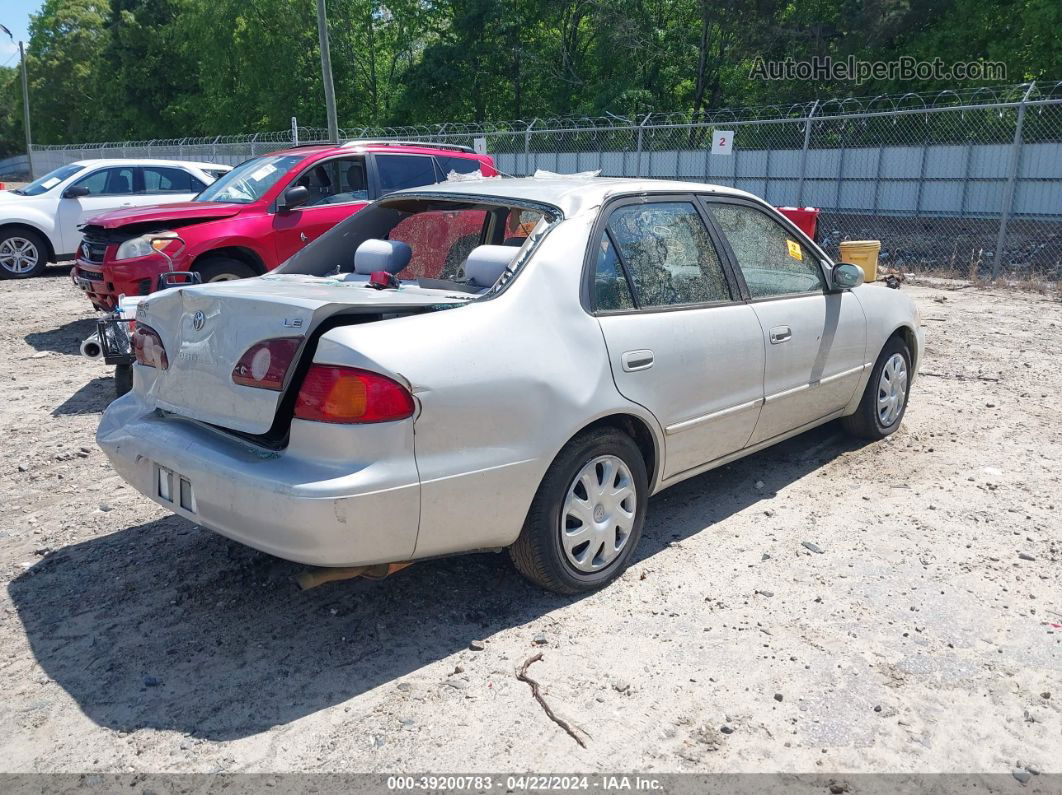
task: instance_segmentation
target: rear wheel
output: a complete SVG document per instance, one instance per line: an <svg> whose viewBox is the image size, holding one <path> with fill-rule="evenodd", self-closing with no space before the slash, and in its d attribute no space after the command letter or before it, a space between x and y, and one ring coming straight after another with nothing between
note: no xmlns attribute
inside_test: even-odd
<svg viewBox="0 0 1062 795"><path fill-rule="evenodd" d="M220 256L206 259L196 265L195 271L199 273L204 283L225 281L252 277L258 274L246 263L231 257Z"/></svg>
<svg viewBox="0 0 1062 795"><path fill-rule="evenodd" d="M13 279L27 278L40 274L45 268L48 258L46 245L44 239L34 231L22 229L0 231L0 278Z"/></svg>
<svg viewBox="0 0 1062 795"><path fill-rule="evenodd" d="M628 566L641 536L648 496L647 472L641 452L630 437L615 429L599 429L579 435L563 448L547 472L534 498L520 536L509 551L516 568L531 581L547 589L564 594L575 594L600 588L618 577Z"/></svg>
<svg viewBox="0 0 1062 795"><path fill-rule="evenodd" d="M879 441L899 429L908 401L911 370L911 353L905 341L898 336L894 336L886 343L876 363L856 413L842 419L843 428L854 435Z"/></svg>

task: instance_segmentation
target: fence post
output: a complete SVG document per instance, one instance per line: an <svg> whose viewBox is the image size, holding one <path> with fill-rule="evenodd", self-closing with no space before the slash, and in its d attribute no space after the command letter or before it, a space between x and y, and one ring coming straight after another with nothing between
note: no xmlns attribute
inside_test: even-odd
<svg viewBox="0 0 1062 795"><path fill-rule="evenodd" d="M803 193L807 158L810 142L812 123L812 119L820 102L816 99L806 119L804 139L803 144L800 163L800 174L798 180L796 205L799 207L804 207L803 198Z"/></svg>
<svg viewBox="0 0 1062 795"><path fill-rule="evenodd" d="M524 176L531 176L529 161L530 139L532 127L537 123L538 119L536 116L527 127L525 131L524 150Z"/></svg>
<svg viewBox="0 0 1062 795"><path fill-rule="evenodd" d="M212 153L211 158L212 162L217 162L217 145L220 135L217 135L211 145L212 149Z"/></svg>
<svg viewBox="0 0 1062 795"><path fill-rule="evenodd" d="M1018 108L1010 161L1006 186L1001 208L1000 224L993 258L992 273L993 280L998 278L1002 265L1006 241L1007 225L1012 208L1022 146L1022 131L1027 102L1035 86L1034 80L1023 96Z"/></svg>
<svg viewBox="0 0 1062 795"><path fill-rule="evenodd" d="M638 127L637 138L636 176L641 178L642 172L643 131L652 114L647 114Z"/></svg>
<svg viewBox="0 0 1062 795"><path fill-rule="evenodd" d="M250 142L250 153L253 158L256 154L256 141L260 133L255 133Z"/></svg>

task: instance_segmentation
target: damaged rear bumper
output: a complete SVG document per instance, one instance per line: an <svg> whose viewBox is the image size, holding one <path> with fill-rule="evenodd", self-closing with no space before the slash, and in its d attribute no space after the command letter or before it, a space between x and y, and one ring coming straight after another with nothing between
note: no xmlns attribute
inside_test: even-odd
<svg viewBox="0 0 1062 795"><path fill-rule="evenodd" d="M412 421L358 427L356 441L351 428L293 420L289 447L283 451L269 451L203 425L152 411L134 391L112 403L103 416L96 439L121 477L144 495L177 514L242 543L281 558L318 566L351 566L405 560L413 556L419 520L420 488L412 449ZM299 456L299 450L313 451L313 458Z"/></svg>

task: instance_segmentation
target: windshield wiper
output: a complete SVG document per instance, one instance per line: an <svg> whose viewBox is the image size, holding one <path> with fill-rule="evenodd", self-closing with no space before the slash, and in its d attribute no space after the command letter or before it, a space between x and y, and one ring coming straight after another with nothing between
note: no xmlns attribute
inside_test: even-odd
<svg viewBox="0 0 1062 795"><path fill-rule="evenodd" d="M16 194L19 195L23 195L23 196L27 195L24 190L20 189L12 189L11 192Z"/></svg>

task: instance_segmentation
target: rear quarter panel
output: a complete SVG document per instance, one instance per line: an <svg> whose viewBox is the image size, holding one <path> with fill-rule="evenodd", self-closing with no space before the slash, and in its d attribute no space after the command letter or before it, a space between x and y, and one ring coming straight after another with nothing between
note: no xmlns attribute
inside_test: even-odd
<svg viewBox="0 0 1062 795"><path fill-rule="evenodd" d="M420 407L414 425L416 458L421 484L421 519L415 557L509 545L518 536L531 501L551 461L570 438L595 419L618 411L639 414L662 439L659 427L647 412L622 398L615 389L598 321L583 310L578 301L580 274L591 218L563 222L549 234L521 274L498 296L453 309L378 323L332 330L322 337L314 360L393 373L408 381Z"/></svg>

